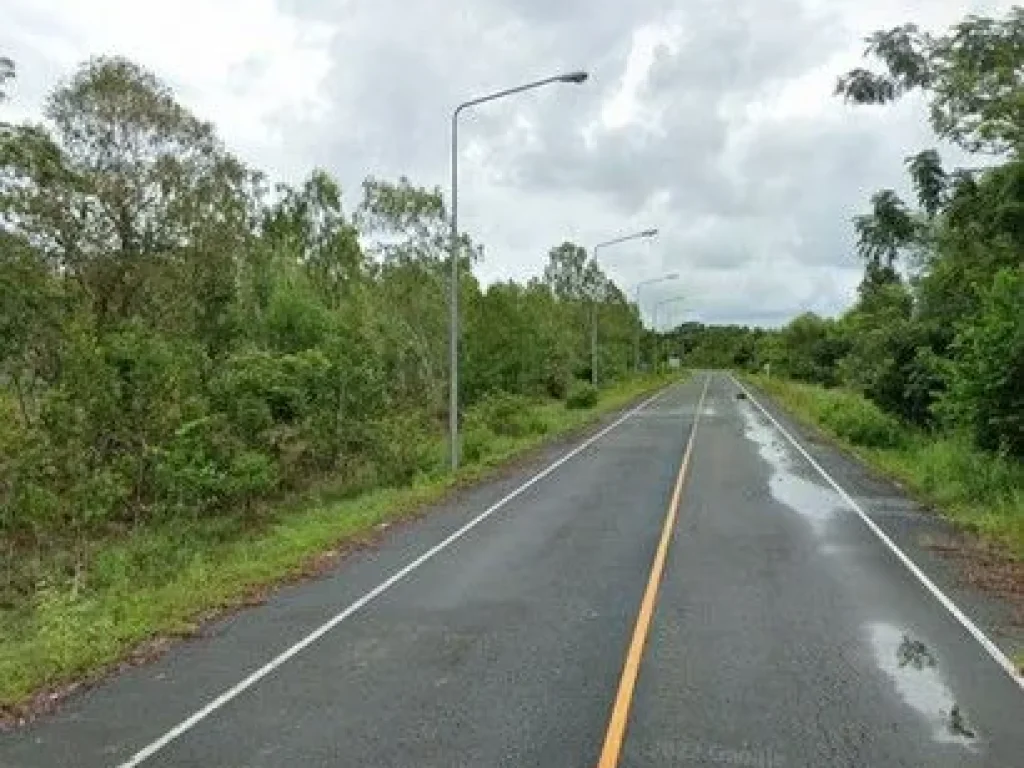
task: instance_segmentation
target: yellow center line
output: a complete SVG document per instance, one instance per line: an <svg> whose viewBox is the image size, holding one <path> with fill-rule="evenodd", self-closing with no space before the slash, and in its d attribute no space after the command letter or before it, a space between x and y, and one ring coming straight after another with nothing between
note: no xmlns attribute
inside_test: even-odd
<svg viewBox="0 0 1024 768"><path fill-rule="evenodd" d="M673 530L678 516L678 510L694 444L697 428L711 377L708 373L695 413L691 430L681 462L648 581L641 603L637 620L627 654L597 768L614 768L618 765L627 727L629 714L645 644L650 628Z"/></svg>

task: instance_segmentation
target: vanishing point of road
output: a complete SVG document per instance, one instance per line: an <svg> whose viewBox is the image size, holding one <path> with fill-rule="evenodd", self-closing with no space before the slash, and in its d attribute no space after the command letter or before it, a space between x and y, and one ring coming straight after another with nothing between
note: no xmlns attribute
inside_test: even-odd
<svg viewBox="0 0 1024 768"><path fill-rule="evenodd" d="M0 767L56 766L437 767L788 766L1024 766L1024 688L1005 658L923 566L929 556L913 544L932 519L894 489L806 435L726 373L699 373L609 421L587 438L551 447L501 477L461 492L414 523L392 527L375 547L354 554L323 579L282 589L264 605L221 620L151 664L129 670L69 700L57 713L0 738Z"/></svg>

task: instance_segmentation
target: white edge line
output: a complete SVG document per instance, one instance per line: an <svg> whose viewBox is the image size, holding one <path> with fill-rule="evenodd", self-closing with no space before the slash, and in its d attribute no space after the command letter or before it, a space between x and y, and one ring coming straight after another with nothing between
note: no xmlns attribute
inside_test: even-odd
<svg viewBox="0 0 1024 768"><path fill-rule="evenodd" d="M253 672L120 764L117 768L135 768L148 759L210 715L315 642L462 537L505 505L640 411L646 408L671 389L671 384L642 402L537 473L431 548L403 567L377 586L350 604L340 612L264 665Z"/></svg>
<svg viewBox="0 0 1024 768"><path fill-rule="evenodd" d="M736 377L730 374L733 381L746 395L748 399L768 418L779 431L857 514L866 525L936 599L988 653L992 659L1024 690L1024 677L1019 674L1014 664L982 630L968 617L957 606L922 570L910 557L903 552L881 528L874 522L848 492L833 479L809 453L749 391Z"/></svg>

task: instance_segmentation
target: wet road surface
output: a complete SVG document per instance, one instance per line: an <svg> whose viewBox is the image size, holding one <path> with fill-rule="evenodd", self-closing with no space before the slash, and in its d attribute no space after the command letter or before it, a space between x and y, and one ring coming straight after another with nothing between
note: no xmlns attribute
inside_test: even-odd
<svg viewBox="0 0 1024 768"><path fill-rule="evenodd" d="M832 455L826 470L852 498L839 493L728 375L697 374L615 424L552 469L567 447L553 448L527 467L463 493L417 523L394 530L378 548L354 555L326 579L282 590L263 606L215 624L200 638L177 647L156 663L130 671L71 700L58 713L0 738L0 766L595 766L866 766L1014 766L1024 764L1024 689L849 505L877 489L854 465ZM608 752L616 705L623 715L621 744ZM865 501L866 514L889 533L890 518ZM897 529L894 544L928 570ZM632 648L640 660L635 678L622 674ZM641 604L653 584L656 599L646 620ZM957 603L970 617L972 596L957 592Z"/></svg>

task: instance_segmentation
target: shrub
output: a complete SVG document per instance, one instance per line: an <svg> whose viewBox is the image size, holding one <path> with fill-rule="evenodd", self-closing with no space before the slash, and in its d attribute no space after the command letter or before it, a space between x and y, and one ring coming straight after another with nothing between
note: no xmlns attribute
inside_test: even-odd
<svg viewBox="0 0 1024 768"><path fill-rule="evenodd" d="M401 410L373 422L367 433L368 455L382 484L392 486L408 485L419 472L437 469L433 465L437 457L435 447L436 439L425 413L414 410Z"/></svg>
<svg viewBox="0 0 1024 768"><path fill-rule="evenodd" d="M543 384L544 391L548 396L558 400L562 400L566 398L570 389L569 382L569 375L562 371L552 371L544 377Z"/></svg>
<svg viewBox="0 0 1024 768"><path fill-rule="evenodd" d="M566 407L570 409L588 409L594 407L598 401L598 391L593 385L582 382L576 382L570 389L566 399Z"/></svg>
<svg viewBox="0 0 1024 768"><path fill-rule="evenodd" d="M476 404L466 418L471 422L476 422L484 426L496 435L511 437L522 437L536 431L536 419L531 418L530 400L522 396L502 392L489 395Z"/></svg>
<svg viewBox="0 0 1024 768"><path fill-rule="evenodd" d="M461 457L464 462L469 464L479 462L485 458L495 442L495 435L485 426L479 424L468 425L462 434Z"/></svg>
<svg viewBox="0 0 1024 768"><path fill-rule="evenodd" d="M830 391L819 401L818 414L822 423L841 437L856 445L875 448L887 448L898 447L904 443L904 429L898 420L882 411L875 405L859 395L840 391Z"/></svg>
<svg viewBox="0 0 1024 768"><path fill-rule="evenodd" d="M1024 313L1021 308L1024 301L1024 268L1002 270L996 275L990 288L983 292L980 313L960 325L953 346L953 360L947 371L949 390L938 409L953 426L966 425L978 447L990 450L1005 450L1015 456L1024 457Z"/></svg>

